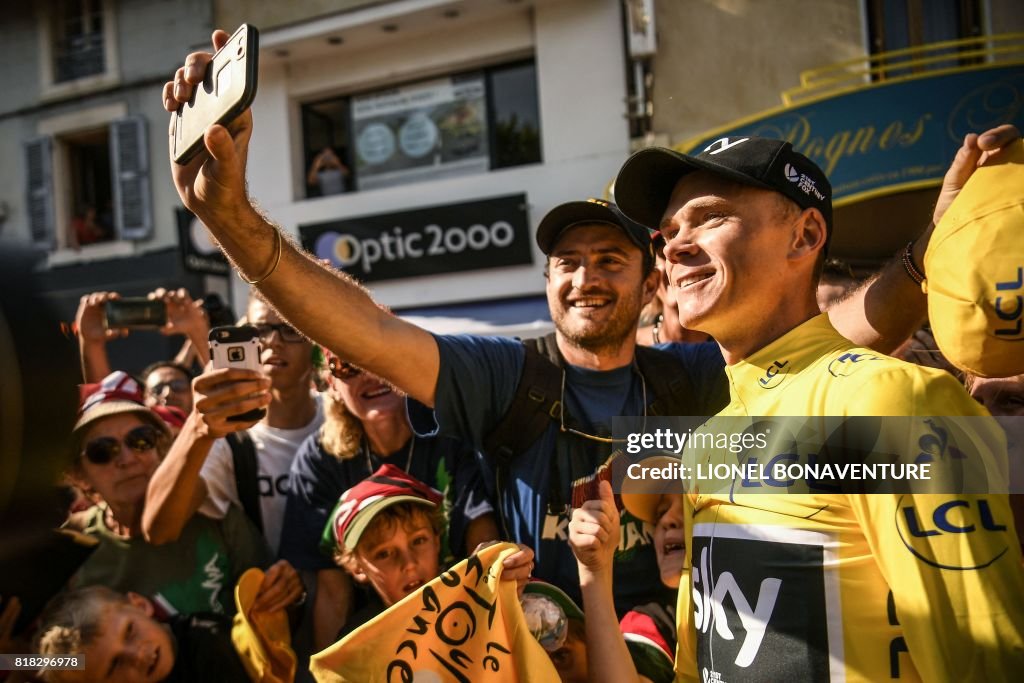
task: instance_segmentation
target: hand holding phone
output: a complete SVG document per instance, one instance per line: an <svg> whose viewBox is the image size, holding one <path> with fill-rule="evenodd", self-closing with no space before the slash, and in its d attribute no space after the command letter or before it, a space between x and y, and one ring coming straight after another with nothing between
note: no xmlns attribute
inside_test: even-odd
<svg viewBox="0 0 1024 683"><path fill-rule="evenodd" d="M104 308L106 329L131 328L159 328L164 326L167 321L166 304L161 300L152 300L145 298L136 297L132 298L113 299L106 301Z"/></svg>
<svg viewBox="0 0 1024 683"><path fill-rule="evenodd" d="M237 368L261 371L262 366L260 361L261 347L258 333L255 327L248 325L240 326L224 326L213 328L209 333L210 356L214 369ZM230 422L249 422L261 420L266 414L266 409L259 408L226 418Z"/></svg>
<svg viewBox="0 0 1024 683"><path fill-rule="evenodd" d="M213 124L227 124L250 106L256 95L258 66L258 30L253 26L244 23L214 55L207 66L202 83L195 86L190 101L179 106L174 117L171 141L171 151L175 162L184 165L203 149L203 137L208 127Z"/></svg>

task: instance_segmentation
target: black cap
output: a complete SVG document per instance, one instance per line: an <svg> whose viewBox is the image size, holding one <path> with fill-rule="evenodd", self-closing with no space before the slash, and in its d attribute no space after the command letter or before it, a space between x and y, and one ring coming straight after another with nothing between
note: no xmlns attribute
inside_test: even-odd
<svg viewBox="0 0 1024 683"><path fill-rule="evenodd" d="M541 221L536 233L536 241L543 254L549 254L562 233L570 227L584 223L602 223L619 227L628 238L646 254L653 256L652 231L627 217L616 205L601 199L591 198L585 201L575 201L561 204L549 211Z"/></svg>
<svg viewBox="0 0 1024 683"><path fill-rule="evenodd" d="M636 221L655 228L659 225L676 184L682 176L695 170L704 170L740 183L778 192L789 198L803 209L816 208L824 215L829 241L832 233L832 189L825 173L810 159L794 150L789 142L775 139L748 136L718 139L694 157L664 148L648 148L633 154L621 168L615 182L615 197L622 211Z"/></svg>

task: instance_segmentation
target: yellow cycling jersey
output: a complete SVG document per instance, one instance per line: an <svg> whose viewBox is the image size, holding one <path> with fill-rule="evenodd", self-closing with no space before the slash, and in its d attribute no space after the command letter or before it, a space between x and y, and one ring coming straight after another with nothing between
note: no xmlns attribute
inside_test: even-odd
<svg viewBox="0 0 1024 683"><path fill-rule="evenodd" d="M724 683L740 681L1000 681L1024 673L1024 571L1006 494L883 493L736 494L734 490L687 493L687 542L691 580L679 589L677 671L681 680ZM853 345L834 330L825 315L813 318L727 370L732 400L719 416L921 416L918 434L903 435L908 440L927 438L938 428L933 416L977 416L983 424L986 413L948 373L905 363ZM978 439L992 459L1005 458L1005 443L988 433ZM702 454L686 454L698 462Z"/></svg>

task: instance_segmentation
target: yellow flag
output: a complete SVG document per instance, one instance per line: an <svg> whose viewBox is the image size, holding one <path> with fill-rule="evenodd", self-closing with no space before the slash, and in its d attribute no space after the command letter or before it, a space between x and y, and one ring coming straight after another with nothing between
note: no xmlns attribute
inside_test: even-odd
<svg viewBox="0 0 1024 683"><path fill-rule="evenodd" d="M256 568L250 568L240 577L235 590L236 612L232 630L232 641L250 678L257 683L291 683L294 679L297 666L296 657L291 647L288 617L283 609L272 612L250 612L264 577L264 572Z"/></svg>
<svg viewBox="0 0 1024 683"><path fill-rule="evenodd" d="M558 682L558 675L545 651L528 630L514 581L500 581L503 559L519 550L514 544L503 543L488 547L431 581L343 639L311 658L310 668L318 682L325 683L396 683L422 680L432 683Z"/></svg>

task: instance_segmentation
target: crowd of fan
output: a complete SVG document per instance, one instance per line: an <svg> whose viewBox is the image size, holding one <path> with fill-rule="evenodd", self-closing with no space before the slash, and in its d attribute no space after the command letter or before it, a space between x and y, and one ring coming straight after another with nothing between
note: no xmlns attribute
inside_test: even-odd
<svg viewBox="0 0 1024 683"><path fill-rule="evenodd" d="M652 222L624 205L633 190L622 173L616 186L621 208L596 200L563 204L544 217L537 231L556 336L531 344L500 338L431 335L380 309L355 282L293 249L255 212L229 219L226 207L250 206L230 166L224 134L210 138L224 186L240 193L201 203L191 189L203 160L174 169L180 194L221 239L234 230L251 241L230 256L249 275L272 263L239 323L254 326L260 340L262 372L207 365L209 317L188 292L158 290L149 296L165 303L168 320L161 333L185 335L188 349L176 360L156 360L137 376L110 367L105 345L128 332L105 325L102 306L119 295L100 291L82 298L76 321L84 376L79 417L71 435L66 484L77 493L65 527L96 540L95 549L37 623L33 642L20 651L46 654L85 653L88 671L45 671L45 680L250 680L230 641L235 582L253 566L264 571L252 611L287 614L302 677L308 659L428 583L447 567L495 541L514 541L520 549L505 559L502 578L553 602L569 621L567 633L545 647L562 681L673 681L677 623L676 594L690 591L685 504L681 495L617 496L596 473L609 454L611 416L644 414L657 403L661 414L714 415L729 403L722 353L731 364L749 352L731 338L688 330L680 325L679 290L693 283L670 280L665 264L692 248L674 223L691 221L685 192L704 193L712 175L672 176ZM916 331L921 293L898 263L863 279L836 262L814 264L831 230L831 206L795 203L758 188L749 202L788 221L806 222L807 258L800 276L824 272L811 322L909 362L942 367L927 327ZM997 378L961 377L971 395L994 415L1024 415L1024 376ZM0 619L0 644L9 652L17 602L9 600ZM865 298L886 301L891 313L864 324ZM547 395L538 430L522 402ZM778 141L758 141L743 152L757 157L756 144L791 155ZM951 380L930 371L919 376L941 389ZM257 422L231 419L255 408L265 411ZM230 132L245 138L252 120L244 117ZM770 268L767 262L744 263L736 250L734 267ZM688 379L681 394L670 380L681 375ZM667 203L680 211L658 223ZM698 320L692 299L682 318ZM663 227L654 242L645 224ZM750 326L760 324L757 308L750 308ZM757 306L737 298L732 306Z"/></svg>

